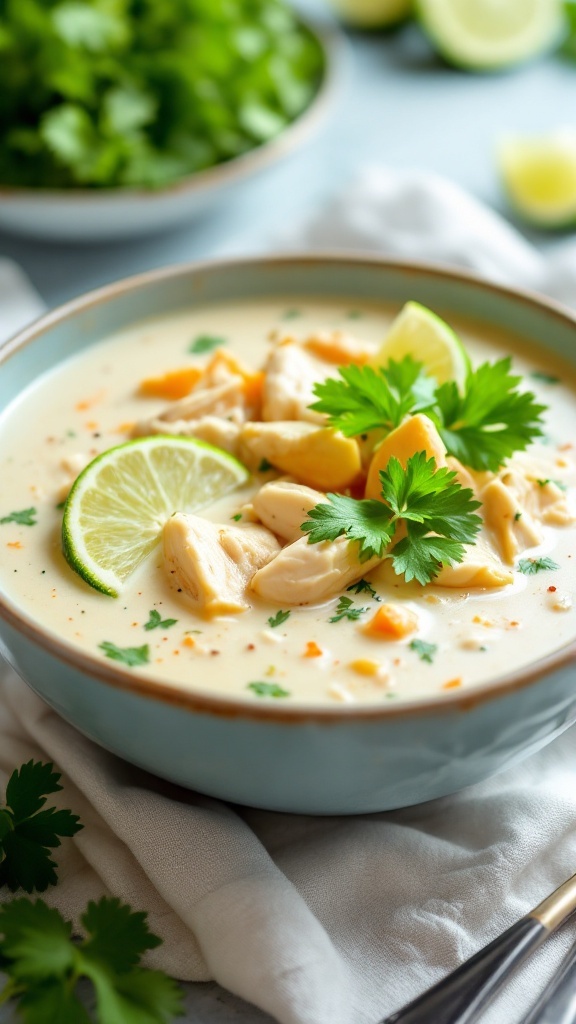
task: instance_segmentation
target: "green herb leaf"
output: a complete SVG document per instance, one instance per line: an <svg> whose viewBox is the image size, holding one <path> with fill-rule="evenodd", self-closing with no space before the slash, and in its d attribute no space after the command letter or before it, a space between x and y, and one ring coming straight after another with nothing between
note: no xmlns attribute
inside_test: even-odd
<svg viewBox="0 0 576 1024"><path fill-rule="evenodd" d="M241 521L242 517L242 513L237 513L231 517L232 520L237 522Z"/></svg>
<svg viewBox="0 0 576 1024"><path fill-rule="evenodd" d="M559 378L555 376L542 371L533 371L530 373L530 377L535 380L547 384L554 385L560 383Z"/></svg>
<svg viewBox="0 0 576 1024"><path fill-rule="evenodd" d="M302 315L301 314L300 309L292 308L287 310L282 314L281 319L284 320L290 320L298 318Z"/></svg>
<svg viewBox="0 0 576 1024"><path fill-rule="evenodd" d="M521 559L518 564L518 570L525 575L531 575L536 574L541 571L548 571L557 570L561 567L549 557L539 557L537 558L531 558Z"/></svg>
<svg viewBox="0 0 576 1024"><path fill-rule="evenodd" d="M377 593L367 579L360 579L357 583L353 584L347 588L347 592L358 594L365 592L369 594L375 601L380 602L382 599Z"/></svg>
<svg viewBox="0 0 576 1024"><path fill-rule="evenodd" d="M207 335L198 335L190 345L188 351L193 354L205 354L210 352L217 348L226 345L226 338L217 336Z"/></svg>
<svg viewBox="0 0 576 1024"><path fill-rule="evenodd" d="M130 647L122 648L109 641L105 641L98 645L107 657L111 659L119 662L129 667L133 667L143 665L149 663L149 647L147 644L139 647Z"/></svg>
<svg viewBox="0 0 576 1024"><path fill-rule="evenodd" d="M37 520L34 518L37 514L36 508L31 507L29 508L12 512L0 519L0 524L16 523L16 524L28 526L33 526L37 524Z"/></svg>
<svg viewBox="0 0 576 1024"><path fill-rule="evenodd" d="M314 385L314 392L320 399L309 407L313 410L327 414L330 425L340 430L347 436L355 436L377 428L388 432L397 427L407 414L429 409L434 403L435 380L425 375L421 364L407 356L399 362L391 360L387 367L375 369L369 366L352 365L339 367L340 380L331 377Z"/></svg>
<svg viewBox="0 0 576 1024"><path fill-rule="evenodd" d="M289 692L276 683L260 681L248 683L247 688L251 690L259 697L284 698L290 696Z"/></svg>
<svg viewBox="0 0 576 1024"><path fill-rule="evenodd" d="M264 473L268 472L274 468L272 464L267 459L263 458L260 463L258 467L258 472Z"/></svg>
<svg viewBox="0 0 576 1024"><path fill-rule="evenodd" d="M438 645L421 640L415 639L410 642L409 647L412 650L418 655L421 661L431 664L433 663L433 658L438 649Z"/></svg>
<svg viewBox="0 0 576 1024"><path fill-rule="evenodd" d="M138 965L143 953L158 946L161 940L149 931L145 913L135 913L117 899L104 897L96 903L90 902L81 919L86 937L78 943L72 936L72 924L41 900L16 899L0 907L0 963L9 980L4 995L15 999L27 1024L46 1024L47 1020L80 1024L90 1024L91 1018L78 998L77 985L82 978L92 987L98 1021L120 1021L124 1024L165 1024L183 1013L182 994L178 984L161 972L145 970Z"/></svg>
<svg viewBox="0 0 576 1024"><path fill-rule="evenodd" d="M335 623L345 619L352 621L356 621L370 609L363 607L354 606L351 599L342 596L339 600L335 613L328 621L331 623Z"/></svg>
<svg viewBox="0 0 576 1024"><path fill-rule="evenodd" d="M167 629L176 624L177 624L178 620L172 618L164 619L163 620L160 614L156 609L151 609L149 613L149 620L144 625L144 629L147 631L157 628Z"/></svg>
<svg viewBox="0 0 576 1024"><path fill-rule="evenodd" d="M285 611L279 610L275 616L269 617L267 621L269 626L272 628L276 628L286 622L289 617L291 613L290 610Z"/></svg>
<svg viewBox="0 0 576 1024"><path fill-rule="evenodd" d="M66 810L58 810L54 807L43 809L48 795L61 790L60 774L55 772L52 764L45 764L30 760L10 776L6 791L6 806L0 810L0 885L7 885L13 892L22 887L26 892L41 891L57 883L56 865L50 858L50 849L60 846L60 837L73 837L82 827L77 816Z"/></svg>
<svg viewBox="0 0 576 1024"><path fill-rule="evenodd" d="M343 536L359 543L359 557L361 561L373 556L384 557L384 553L393 540L399 521L404 523L407 535L387 552L396 574L404 574L407 582L414 579L424 585L437 575L442 565L463 561L465 545L473 542L482 522L474 512L479 506L470 489L462 488L456 480L456 473L444 467L437 469L434 459L427 459L424 451L410 457L404 470L397 458L391 458L385 471L380 472L382 501L369 499L359 500L333 494L327 495L330 504L318 504L309 513L309 519L300 526L308 534L310 543L317 543Z"/></svg>

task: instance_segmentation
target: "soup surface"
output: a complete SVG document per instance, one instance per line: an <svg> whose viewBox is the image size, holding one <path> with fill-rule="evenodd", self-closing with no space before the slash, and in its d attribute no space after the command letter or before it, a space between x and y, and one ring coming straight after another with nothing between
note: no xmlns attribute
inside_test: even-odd
<svg viewBox="0 0 576 1024"><path fill-rule="evenodd" d="M306 337L321 329L343 331L364 342L379 343L397 310L351 301L302 301L296 296L288 300L222 304L141 323L70 359L29 387L0 417L0 586L6 600L39 626L97 658L106 659L103 642L121 649L146 647L147 661L130 670L182 688L257 701L270 698L315 705L369 704L429 697L446 689L467 688L520 668L576 638L575 582L576 530L568 514L565 525L543 521L539 543L519 552L507 586L462 588L409 583L378 567L325 602L301 607L250 596L248 611L206 618L172 584L159 544L128 580L117 599L92 590L67 564L61 552L62 499L73 478L92 457L128 439L134 423L159 414L168 402L139 393L140 382L180 366L204 366L214 352L190 351L220 344L256 370L264 363L273 331ZM547 409L544 438L528 453L539 468L538 486L558 486L570 511L576 486L576 381L553 356L534 353L521 339L454 320L474 364L512 354L514 368ZM260 487L280 474L265 470L199 514L213 522L230 523ZM413 613L414 631L398 640L369 635L364 628L384 603ZM15 514L31 508L36 511L29 518Z"/></svg>

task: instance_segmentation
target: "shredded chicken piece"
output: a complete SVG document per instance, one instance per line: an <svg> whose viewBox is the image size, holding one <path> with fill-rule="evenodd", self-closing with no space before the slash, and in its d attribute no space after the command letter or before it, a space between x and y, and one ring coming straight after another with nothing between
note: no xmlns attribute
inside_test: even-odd
<svg viewBox="0 0 576 1024"><path fill-rule="evenodd" d="M193 603L197 611L208 616L243 613L251 607L247 599L246 589L251 577L280 551L280 545L272 533L263 526L249 523L241 525L218 524L191 514L177 513L166 522L163 533L164 559L166 568L174 585L180 588Z"/></svg>
<svg viewBox="0 0 576 1024"><path fill-rule="evenodd" d="M436 586L461 589L502 587L513 582L514 577L512 571L506 568L498 558L488 538L480 533L472 546L467 544L463 561L452 566L444 566L433 582Z"/></svg>
<svg viewBox="0 0 576 1024"><path fill-rule="evenodd" d="M309 511L317 504L326 501L326 495L309 487L291 481L279 480L264 485L253 499L252 505L259 520L271 531L286 541L292 542L302 538L301 524L305 521Z"/></svg>
<svg viewBox="0 0 576 1024"><path fill-rule="evenodd" d="M263 458L279 469L294 476L304 484L325 490L342 490L351 485L361 471L360 451L355 440L344 436L341 432L328 427L320 427L301 421L277 421L264 423L246 423L242 429L240 437L241 458L247 465L256 467Z"/></svg>
<svg viewBox="0 0 576 1024"><path fill-rule="evenodd" d="M262 598L282 604L306 605L324 602L340 593L349 585L357 581L382 560L378 556L361 563L357 556L357 546L344 537L311 545L305 536L281 549L280 553L254 575L250 587Z"/></svg>
<svg viewBox="0 0 576 1024"><path fill-rule="evenodd" d="M270 353L264 367L265 375L262 396L262 419L266 421L287 420L302 420L314 423L324 424L326 420L323 414L311 410L308 406L317 400L313 389L315 383L335 374L334 365L319 359L306 350L295 339L287 338L279 341Z"/></svg>

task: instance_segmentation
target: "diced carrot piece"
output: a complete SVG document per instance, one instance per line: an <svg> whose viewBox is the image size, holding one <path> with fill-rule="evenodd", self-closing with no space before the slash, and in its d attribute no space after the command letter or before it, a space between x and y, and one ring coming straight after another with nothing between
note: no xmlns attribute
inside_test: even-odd
<svg viewBox="0 0 576 1024"><path fill-rule="evenodd" d="M260 405L265 377L265 374L262 370L257 372L244 375L244 389L247 402L251 405Z"/></svg>
<svg viewBox="0 0 576 1024"><path fill-rule="evenodd" d="M196 367L186 367L173 371L169 371L161 376L144 379L139 386L138 392L141 396L162 398L168 400L176 400L188 396L203 375L203 371Z"/></svg>
<svg viewBox="0 0 576 1024"><path fill-rule="evenodd" d="M444 683L442 687L443 689L447 690L460 687L462 684L462 677L456 677Z"/></svg>
<svg viewBox="0 0 576 1024"><path fill-rule="evenodd" d="M382 666L377 662L372 661L368 659L357 659L349 663L349 667L359 675L372 677L378 674Z"/></svg>
<svg viewBox="0 0 576 1024"><path fill-rule="evenodd" d="M341 343L336 339L332 342L322 339L318 339L311 337L306 340L305 347L324 361L333 363L337 365L343 365L353 363L359 365L363 365L367 363L370 358L370 353L360 351L356 352L346 351Z"/></svg>
<svg viewBox="0 0 576 1024"><path fill-rule="evenodd" d="M193 648L196 644L196 642L194 638L190 636L185 636L182 642L183 646L190 647L188 648Z"/></svg>
<svg viewBox="0 0 576 1024"><path fill-rule="evenodd" d="M402 639L418 629L418 619L415 613L410 610L399 605L389 604L382 604L374 615L361 629L366 635L378 639L395 640Z"/></svg>
<svg viewBox="0 0 576 1024"><path fill-rule="evenodd" d="M309 658L314 658L322 656L323 652L321 648L313 641L309 641L306 645L306 649L303 656Z"/></svg>

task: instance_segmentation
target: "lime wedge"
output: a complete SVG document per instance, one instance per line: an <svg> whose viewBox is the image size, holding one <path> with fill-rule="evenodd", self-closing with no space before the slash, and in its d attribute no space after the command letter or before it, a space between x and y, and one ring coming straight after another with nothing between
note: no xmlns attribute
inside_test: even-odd
<svg viewBox="0 0 576 1024"><path fill-rule="evenodd" d="M408 355L418 362L422 363L426 372L441 384L451 380L455 381L460 391L463 389L471 364L463 345L457 335L449 325L429 309L412 300L404 306L393 322L387 335L372 362L372 366L384 366L391 360L399 361Z"/></svg>
<svg viewBox="0 0 576 1024"><path fill-rule="evenodd" d="M413 0L331 0L332 6L347 24L360 28L373 29L389 27L407 18L413 12Z"/></svg>
<svg viewBox="0 0 576 1024"><path fill-rule="evenodd" d="M472 70L491 70L511 66L545 51L558 42L564 29L562 0L466 0L417 0L417 10L423 27L440 53L451 63Z"/></svg>
<svg viewBox="0 0 576 1024"><path fill-rule="evenodd" d="M576 223L576 128L565 128L541 138L512 138L503 142L499 149L498 157L503 183L510 201L519 214L531 223L548 228L566 227Z"/></svg>
<svg viewBox="0 0 576 1024"><path fill-rule="evenodd" d="M93 460L77 478L66 501L62 530L63 552L71 567L92 587L111 596L117 597L124 582L146 555L153 549L168 518L176 511L193 512L211 503L247 480L249 471L228 453L196 439L159 435L135 440L110 449Z"/></svg>

